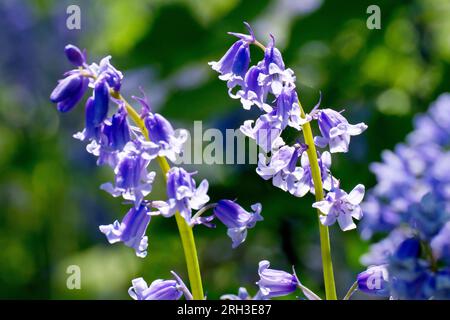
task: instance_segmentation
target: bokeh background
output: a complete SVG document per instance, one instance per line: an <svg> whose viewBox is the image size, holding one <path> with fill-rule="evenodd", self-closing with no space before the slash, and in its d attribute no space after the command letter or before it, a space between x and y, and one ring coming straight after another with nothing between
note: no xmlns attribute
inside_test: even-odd
<svg viewBox="0 0 450 320"><path fill-rule="evenodd" d="M100 0L96 1L4 0L0 2L0 192L0 298L89 299L129 299L127 292L131 279L142 276L149 282L158 278L168 278L172 269L187 279L179 236L173 219L154 218L149 226L149 253L146 259L138 259L132 250L122 245L108 245L98 226L121 218L127 208L98 188L100 184L113 178L109 168L97 168L94 158L85 152L85 146L71 137L84 125L80 107L65 115L58 114L48 97L58 78L70 67L63 54L64 44L71 43L87 49L90 62L111 53L113 64L125 73L124 96L137 95L141 85L149 96L154 108L172 120L177 127L191 128L194 120L202 120L204 128L238 128L243 120L257 115L242 111L238 102L228 98L225 85L208 67L206 62L220 58L234 40L226 31L244 32L243 21L251 22L260 41L267 42L269 33L274 34L287 63L297 74L300 98L307 109L314 105L321 90L323 105L345 110L352 123L363 121L370 125L365 134L353 140L349 154L334 156L333 171L347 191L359 182L371 187L375 181L368 168L369 163L379 160L381 151L399 143L411 129L414 115L423 111L440 93L448 91L450 78L450 2L446 0L382 1L259 0ZM254 166L245 165L199 166L188 168L199 171L199 178L209 178L211 199L238 198L242 204L262 203L265 220L250 231L245 244L233 251L223 226L213 229L198 227L195 231L205 289L210 299L225 293L235 293L239 286L245 286L251 294L255 293L258 261L269 258L275 268L288 270L294 264L303 282L317 292L323 292L316 214L310 207L313 197L293 198L257 176ZM331 229L333 255L339 296L343 296L362 268L359 259L368 247L356 231L343 233L334 225ZM66 30L66 7L75 3L81 7L81 30ZM66 288L67 268L70 264L81 267L81 290L70 290ZM372 3L381 7L381 30L368 30L366 9ZM164 198L164 186L158 181L152 194L156 198Z"/></svg>

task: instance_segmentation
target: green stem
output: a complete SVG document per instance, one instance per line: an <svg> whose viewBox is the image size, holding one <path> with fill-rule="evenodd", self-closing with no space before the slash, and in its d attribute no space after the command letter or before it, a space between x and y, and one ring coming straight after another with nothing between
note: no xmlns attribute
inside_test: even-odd
<svg viewBox="0 0 450 320"><path fill-rule="evenodd" d="M328 227L323 225L320 221L321 212L317 210L319 221L319 225L320 241L323 272L326 297L327 300L335 300L337 299L331 254L330 240ZM305 142L308 146L307 153L311 169L312 178L314 183L316 201L320 201L324 198L321 174L312 132L311 126L309 122L307 122L302 127ZM300 101L298 101L300 108L302 117L305 118L305 113L301 105Z"/></svg>
<svg viewBox="0 0 450 320"><path fill-rule="evenodd" d="M193 299L198 300L203 300L204 298L201 275L193 232L192 227L190 227L182 216L177 211L175 216L182 244L186 262L188 274ZM117 92L111 92L112 96L123 101L125 104L128 114L135 123L140 129L148 141L150 139L145 124L141 117L127 101ZM157 160L165 179L167 179L166 174L170 169L170 165L164 157L158 157Z"/></svg>
<svg viewBox="0 0 450 320"><path fill-rule="evenodd" d="M352 285L343 299L344 300L349 300L354 293L358 290L358 283L356 280Z"/></svg>

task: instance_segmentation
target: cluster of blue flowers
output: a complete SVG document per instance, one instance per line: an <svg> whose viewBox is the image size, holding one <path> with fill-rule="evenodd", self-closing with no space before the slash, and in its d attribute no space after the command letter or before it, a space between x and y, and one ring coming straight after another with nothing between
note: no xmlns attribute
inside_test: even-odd
<svg viewBox="0 0 450 320"><path fill-rule="evenodd" d="M450 299L450 138L450 94L446 93L440 96L430 107L427 113L416 116L414 123L414 129L408 136L405 143L398 144L393 151L384 151L382 155L383 162L372 164L371 169L377 177L377 183L362 206L365 213L360 232L365 239L370 238L375 234L388 234L381 241L372 245L368 253L362 257L362 263L372 267L358 276L359 287L363 292L400 299Z"/></svg>
<svg viewBox="0 0 450 320"><path fill-rule="evenodd" d="M331 173L331 154L348 151L351 136L360 135L367 127L363 122L352 126L340 112L328 108L320 109L320 102L306 115L302 109L297 95L295 82L296 78L292 69L286 68L281 53L275 46L275 40L273 35L267 47L258 42L251 27L245 22L249 34L228 33L239 38L219 61L209 63L212 68L220 74L219 79L227 82L229 96L240 101L246 111L254 106L260 110L262 114L255 120L246 120L240 128L242 133L255 141L262 151L259 155L258 165L255 172L265 180L272 180L273 185L297 197L304 197L308 192L315 194L316 187L313 180L313 175L307 151L308 145L299 139L291 145L285 143L281 135L288 126L300 132L306 123L317 121L321 135L314 137L314 144L321 149L329 148L317 154L323 190L329 191L323 200L316 202L311 206L321 211L320 220L324 226L331 226L337 221L341 229L345 231L356 228L353 219L361 220L362 214L361 204L365 191L364 185L359 184L349 193L339 188L339 182ZM261 280L257 283L260 290L252 299L268 298L290 294L299 288L308 299L319 299L319 297L301 284L296 276L282 271L268 269L269 265L268 261L261 261L259 271ZM250 66L250 45L256 45L264 50L264 58L255 65ZM224 295L228 299L251 299L245 288L240 288L238 295Z"/></svg>
<svg viewBox="0 0 450 320"><path fill-rule="evenodd" d="M210 62L211 67L220 74L219 78L227 82L230 98L239 99L246 111L255 105L262 113L257 120L247 120L240 128L241 132L255 141L263 151L259 155L257 173L265 180L272 179L273 185L299 198L310 192L314 194L315 188L307 153L308 146L298 140L292 145L286 144L281 136L284 130L289 126L301 132L303 124L313 121L317 121L321 135L314 138L315 145L323 149L330 148L318 154L323 188L329 192L323 201L317 202L312 206L322 211L321 222L328 227L337 221L343 231L356 228L352 218L359 219L363 216L359 205L364 195L364 185L358 185L348 194L339 187L339 181L330 173L331 161L331 153L347 152L351 137L362 133L367 127L363 122L352 126L341 113L328 108L320 109L319 104L308 114L303 115L296 91L296 78L292 69L286 68L280 51L276 47L273 35L267 47L263 47L256 39L251 27L246 23L249 34L229 33L238 39L218 62ZM250 66L250 47L251 43L264 48L264 58L255 65Z"/></svg>
<svg viewBox="0 0 450 320"><path fill-rule="evenodd" d="M123 242L127 246L134 249L138 258L147 256L148 239L146 230L153 216L172 217L177 211L190 227L200 224L212 227L211 221L216 218L228 228L228 234L232 241L232 246L236 247L245 241L248 229L254 227L257 221L262 220L260 203L254 204L250 213L234 201L225 199L209 205L208 182L204 179L198 186L191 173L180 167L173 167L166 173L167 191L167 200L152 200L148 199L156 173L149 170L149 164L159 156L174 161L182 151L188 135L187 131L182 129L175 131L169 121L160 114L152 112L146 97L133 97L141 106L140 111L137 115L145 127L136 127L129 124L130 112L136 112L120 95L123 74L111 65L109 56L101 60L100 64L86 62L86 53L72 45L67 45L65 51L67 58L76 68L65 73L49 97L60 112L69 112L81 101L88 89L92 88L92 94L87 100L85 106L85 128L73 136L88 143L86 148L89 153L97 157L97 164L111 167L115 173L114 181L103 184L101 188L115 197L121 197L131 206L121 221L116 220L112 224L99 226L100 231L105 235L109 243ZM129 294L135 299L179 299L183 294L187 300L193 298L180 278L174 273L175 280L156 280L148 287L143 278L133 279ZM213 214L208 217L201 216L206 210L213 207Z"/></svg>
<svg viewBox="0 0 450 320"><path fill-rule="evenodd" d="M185 130L175 130L166 118L152 111L146 97L133 97L140 106L139 113L120 95L123 74L111 65L109 56L97 63L87 64L86 53L71 44L65 50L67 58L76 68L67 72L51 94L50 98L60 112L68 112L80 102L90 87L92 92L85 105L85 128L73 136L87 143L87 151L97 157L97 164L111 167L115 173L114 181L104 184L100 187L115 197L122 197L130 208L121 221L98 227L110 243L121 242L135 250L137 256L146 257L148 242L146 230L153 216L171 217L178 213L190 228L200 224L213 228L212 220L217 219L226 226L234 249L245 241L248 229L253 228L257 222L263 220L259 202L251 206L251 211L247 211L235 201L226 199L211 203L208 194L209 183L204 179L197 185L193 174L180 167L162 168L165 175L167 199L149 199L156 173L149 170L149 164L155 160L167 159L173 162L182 152L189 133ZM304 113L297 96L294 71L286 67L273 37L267 47L262 46L256 39L250 26L246 24L250 34L230 33L238 38L219 62L210 62L211 67L220 74L219 78L227 82L230 97L240 100L245 110L255 106L262 112L258 119L245 121L240 130L247 136L254 140L262 150L256 171L265 180L272 180L273 185L297 197L316 192L321 188L329 192L311 206L321 211L320 220L323 225L330 226L337 221L341 229L345 231L357 228L353 220L362 218L361 204L366 189L360 183L349 194L340 188L339 181L331 173L331 154L348 151L350 138L363 132L367 127L363 122L352 126L340 112L329 109L320 109L320 101L308 114ZM303 286L295 274L269 268L269 262L264 260L259 263L258 293L250 298L245 288L241 288L238 295L224 295L223 299L268 299L290 294L300 289L305 297L314 300L321 299L310 290ZM133 279L129 294L134 299L193 299L192 295L178 275L172 271L173 280L156 280L148 286L143 278ZM316 121L321 134L308 144L299 139L291 145L285 143L281 135L288 126L300 132L304 126ZM256 45L264 49L264 59L250 67L250 45ZM309 152L313 151L313 145L325 150L317 153L317 163L311 164ZM313 165L318 165L320 173L321 186L315 186ZM214 212L209 216L203 215L209 208ZM137 126L129 125L130 117Z"/></svg>

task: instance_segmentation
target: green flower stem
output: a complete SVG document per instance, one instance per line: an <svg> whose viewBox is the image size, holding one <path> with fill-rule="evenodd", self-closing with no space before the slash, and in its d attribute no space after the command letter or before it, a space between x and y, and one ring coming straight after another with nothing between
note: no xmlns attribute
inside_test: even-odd
<svg viewBox="0 0 450 320"><path fill-rule="evenodd" d="M177 211L175 216L182 244L184 252L191 290L194 300L203 300L204 298L201 275L195 242L192 227L190 227L182 216ZM117 99L122 100L125 104L128 114L135 123L140 129L148 141L149 139L150 141L148 133L143 120L130 104L118 93L113 91L111 95ZM170 165L164 157L158 157L157 160L160 167L164 175L164 178L167 179L166 174L170 169Z"/></svg>
<svg viewBox="0 0 450 320"><path fill-rule="evenodd" d="M349 300L354 293L358 290L358 283L356 280L352 285L343 299L344 300Z"/></svg>
<svg viewBox="0 0 450 320"><path fill-rule="evenodd" d="M331 253L329 233L328 227L323 225L319 220L319 224L320 240L322 261L324 281L326 297L327 300L337 300ZM315 148L311 126L309 122L307 122L302 127L305 142L308 146L307 153L311 169L312 178L314 183L316 201L320 201L324 198L321 174L318 161L316 148ZM301 105L300 101L298 101L300 108L302 117L305 118L305 113ZM318 216L319 218L322 213L318 210L317 210Z"/></svg>

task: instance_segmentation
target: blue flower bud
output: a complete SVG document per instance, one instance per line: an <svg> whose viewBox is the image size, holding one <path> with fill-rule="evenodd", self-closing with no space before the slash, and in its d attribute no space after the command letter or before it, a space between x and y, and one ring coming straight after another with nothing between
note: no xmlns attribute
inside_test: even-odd
<svg viewBox="0 0 450 320"><path fill-rule="evenodd" d="M109 87L105 81L100 81L95 84L94 90L94 98L93 105L94 103L93 119L93 123L97 126L101 124L106 118L108 113L109 103Z"/></svg>
<svg viewBox="0 0 450 320"><path fill-rule="evenodd" d="M111 126L109 126L109 135L108 133L109 145L115 150L122 150L126 143L130 141L130 130L127 119L127 113L125 108L120 108L118 112L113 115L111 122Z"/></svg>
<svg viewBox="0 0 450 320"><path fill-rule="evenodd" d="M358 290L370 295L386 297L390 295L389 290L389 278L387 269L385 264L384 265L376 266L369 267L366 271L362 272L357 276Z"/></svg>
<svg viewBox="0 0 450 320"><path fill-rule="evenodd" d="M145 124L148 131L149 137L152 142L157 143L164 142L170 144L171 140L170 140L173 135L174 137L174 130L169 121L161 115L156 113L155 114L149 113L145 120Z"/></svg>
<svg viewBox="0 0 450 320"><path fill-rule="evenodd" d="M56 103L60 102L67 99L71 97L75 94L79 92L81 86L83 81L79 74L73 74L59 81L58 85L56 87L52 92L50 96L51 102Z"/></svg>
<svg viewBox="0 0 450 320"><path fill-rule="evenodd" d="M84 65L82 64L86 63L86 58L79 48L73 45L70 44L65 47L65 53L69 62L78 67Z"/></svg>

